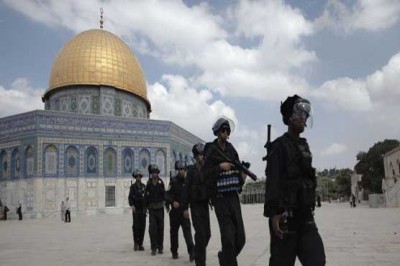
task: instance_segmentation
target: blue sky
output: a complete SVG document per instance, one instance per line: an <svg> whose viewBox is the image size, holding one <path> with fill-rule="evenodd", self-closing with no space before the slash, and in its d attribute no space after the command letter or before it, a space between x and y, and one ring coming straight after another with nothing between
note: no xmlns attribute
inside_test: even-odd
<svg viewBox="0 0 400 266"><path fill-rule="evenodd" d="M99 27L99 8L104 8L105 29L117 35L131 47L141 63L147 79L148 97L152 104L151 118L170 120L208 141L213 139L211 128L213 122L221 115L231 117L237 126L230 139L238 149L241 159L250 161L255 173L262 177L265 165L261 160L265 152L263 146L266 140L266 124L272 123L272 137L276 138L285 132L278 106L289 95L298 94L312 101L314 112L314 127L305 131L314 156L314 165L319 169L334 167L354 167L357 151L367 151L373 144L386 138L399 139L400 127L398 121L400 93L400 0L315 0L179 1L158 0L146 1L111 1L1 0L0 8L0 118L44 107L40 97L47 88L51 68L56 56L66 42L82 31Z"/></svg>

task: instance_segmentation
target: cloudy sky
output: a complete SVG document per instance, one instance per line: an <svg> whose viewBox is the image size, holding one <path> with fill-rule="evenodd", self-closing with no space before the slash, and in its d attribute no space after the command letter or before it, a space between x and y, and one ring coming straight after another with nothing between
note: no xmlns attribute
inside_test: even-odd
<svg viewBox="0 0 400 266"><path fill-rule="evenodd" d="M314 164L318 169L348 167L353 169L358 151L367 151L373 144L386 138L399 139L400 87L400 0L223 0L213 1L177 0L115 1L93 0L78 1L40 0L0 0L0 117L43 108L41 96L47 88L50 71L56 56L66 42L82 31L99 27L99 9L104 8L105 29L117 35L130 46L142 64L148 83L148 97L152 104L151 118L172 121L208 141L213 139L211 125L222 114L235 120L236 128L230 139L237 148L241 159L250 161L256 174L263 177L264 165L260 158L265 155L266 125L272 123L272 139L286 132L279 111L280 103L289 95L298 94L312 101L314 112L314 125L304 133L310 144L314 157Z"/></svg>

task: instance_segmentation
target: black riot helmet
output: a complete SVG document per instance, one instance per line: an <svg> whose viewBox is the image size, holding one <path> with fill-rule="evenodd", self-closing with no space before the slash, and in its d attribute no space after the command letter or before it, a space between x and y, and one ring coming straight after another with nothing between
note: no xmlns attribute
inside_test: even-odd
<svg viewBox="0 0 400 266"><path fill-rule="evenodd" d="M235 128L234 122L230 119L226 117L222 116L224 117L219 118L214 124L212 128L214 136L218 136L219 131L224 128L229 129L230 132L233 132Z"/></svg>
<svg viewBox="0 0 400 266"><path fill-rule="evenodd" d="M192 149L193 157L195 158L199 155L204 155L204 149L205 145L202 143L198 143L194 145Z"/></svg>
<svg viewBox="0 0 400 266"><path fill-rule="evenodd" d="M136 169L132 174L132 176L136 178L138 176L143 177L143 176L140 170L138 169Z"/></svg>
<svg viewBox="0 0 400 266"><path fill-rule="evenodd" d="M307 126L312 127L313 121L313 117L311 105L309 101L297 95L292 95L294 96L287 97L287 98L282 104L281 102L280 113L281 111L283 121L285 125L289 125L289 122L295 117L300 117L304 118L304 122L308 120Z"/></svg>
<svg viewBox="0 0 400 266"><path fill-rule="evenodd" d="M149 175L150 174L155 173L159 174L160 172L159 168L157 164L152 164L148 166Z"/></svg>
<svg viewBox="0 0 400 266"><path fill-rule="evenodd" d="M186 164L183 160L179 160L175 162L175 170L184 169L186 169Z"/></svg>

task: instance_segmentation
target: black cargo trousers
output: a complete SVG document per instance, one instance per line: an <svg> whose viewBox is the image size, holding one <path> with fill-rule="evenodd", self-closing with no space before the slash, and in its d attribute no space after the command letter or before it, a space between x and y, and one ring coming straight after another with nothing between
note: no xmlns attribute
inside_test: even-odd
<svg viewBox="0 0 400 266"><path fill-rule="evenodd" d="M220 266L237 266L237 257L246 243L245 235L245 231L243 222L239 197L237 192L230 192L228 193L217 193L212 199L213 204L219 225L222 247L222 252L219 256Z"/></svg>
<svg viewBox="0 0 400 266"><path fill-rule="evenodd" d="M206 266L206 249L211 236L209 209L208 201L203 201L201 202L194 202L190 204L191 213L192 221L195 232L194 238L195 242L195 260L196 266Z"/></svg>
<svg viewBox="0 0 400 266"><path fill-rule="evenodd" d="M132 213L133 217L133 226L132 224L133 237L134 243L140 245L138 246L142 246L145 232L146 224L146 209L142 208L136 208L135 212Z"/></svg>
<svg viewBox="0 0 400 266"><path fill-rule="evenodd" d="M164 250L163 249L164 233L164 210L163 208L160 208L156 209L149 209L149 231L151 246L151 250L154 251L157 249L160 251Z"/></svg>
<svg viewBox="0 0 400 266"><path fill-rule="evenodd" d="M284 235L283 239L278 238L273 232L272 227L272 217L269 220L269 227L271 239L270 250L271 258L270 256L269 266L295 266L296 255L303 266L322 266L326 263L323 243L313 218L308 219L307 221L301 222L296 224L297 230L290 230L289 226L290 233Z"/></svg>
<svg viewBox="0 0 400 266"><path fill-rule="evenodd" d="M189 254L191 253L194 247L192 235L191 230L191 226L190 219L185 218L183 215L183 210L180 208L172 208L170 212L169 211L170 223L170 234L171 250L172 254L177 254L179 246L178 235L179 228L182 227L182 229L185 241L187 246L187 250Z"/></svg>

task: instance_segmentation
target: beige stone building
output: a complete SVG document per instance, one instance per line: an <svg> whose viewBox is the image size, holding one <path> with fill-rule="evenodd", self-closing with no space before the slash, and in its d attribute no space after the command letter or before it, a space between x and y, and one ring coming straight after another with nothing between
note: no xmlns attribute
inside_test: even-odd
<svg viewBox="0 0 400 266"><path fill-rule="evenodd" d="M398 147L386 153L383 158L384 162L385 177L382 181L382 189L385 196L386 206L389 207L400 207L400 151L400 147Z"/></svg>

